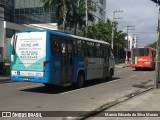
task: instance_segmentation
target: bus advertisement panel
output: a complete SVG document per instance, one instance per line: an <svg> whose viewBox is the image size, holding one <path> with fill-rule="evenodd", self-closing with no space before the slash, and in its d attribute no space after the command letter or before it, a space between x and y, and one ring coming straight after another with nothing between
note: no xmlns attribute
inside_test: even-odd
<svg viewBox="0 0 160 120"><path fill-rule="evenodd" d="M30 33L26 32L27 33L18 33L12 38L11 43L11 62L12 62L11 66L12 70L11 71L11 75L20 76L43 76L44 72L43 74L44 65L43 62L45 61L46 57L46 32L34 32ZM15 53L14 55L14 51L16 51Z"/></svg>

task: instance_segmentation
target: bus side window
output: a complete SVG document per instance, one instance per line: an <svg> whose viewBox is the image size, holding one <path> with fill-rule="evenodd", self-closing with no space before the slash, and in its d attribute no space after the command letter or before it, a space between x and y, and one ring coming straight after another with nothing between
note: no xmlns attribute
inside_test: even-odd
<svg viewBox="0 0 160 120"><path fill-rule="evenodd" d="M96 57L99 57L99 53L100 43L95 43L95 53Z"/></svg>
<svg viewBox="0 0 160 120"><path fill-rule="evenodd" d="M103 47L101 43L100 47L99 52L100 57L102 58L103 56Z"/></svg>
<svg viewBox="0 0 160 120"><path fill-rule="evenodd" d="M74 47L74 54L77 55L78 53L77 44L77 40L75 40L73 41Z"/></svg>
<svg viewBox="0 0 160 120"><path fill-rule="evenodd" d="M60 56L61 55L60 46L60 42L59 42L57 37L55 36L51 36L51 54L56 56Z"/></svg>
<svg viewBox="0 0 160 120"><path fill-rule="evenodd" d="M106 58L107 58L106 46L104 44L102 47L103 53L103 57Z"/></svg>
<svg viewBox="0 0 160 120"><path fill-rule="evenodd" d="M67 46L67 54L69 64L68 62L68 64L72 65L73 63L73 46L72 42L74 41L72 41L69 43L68 41Z"/></svg>
<svg viewBox="0 0 160 120"><path fill-rule="evenodd" d="M89 57L93 57L94 55L94 42L86 42L88 43L88 47Z"/></svg>
<svg viewBox="0 0 160 120"><path fill-rule="evenodd" d="M88 51L86 43L86 41L83 41L83 44L82 48L84 55L84 56L88 56Z"/></svg>
<svg viewBox="0 0 160 120"><path fill-rule="evenodd" d="M77 55L80 55L78 56L82 55L82 42L83 41L79 40L77 42Z"/></svg>
<svg viewBox="0 0 160 120"><path fill-rule="evenodd" d="M67 63L67 49L66 42L62 41L61 45L62 59L62 65L66 65Z"/></svg>

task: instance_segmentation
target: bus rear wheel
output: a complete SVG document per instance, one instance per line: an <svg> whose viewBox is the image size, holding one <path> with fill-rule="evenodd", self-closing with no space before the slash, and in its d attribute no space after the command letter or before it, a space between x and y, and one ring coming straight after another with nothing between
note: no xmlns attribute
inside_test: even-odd
<svg viewBox="0 0 160 120"><path fill-rule="evenodd" d="M45 87L49 88L53 88L55 86L53 84L43 83L45 86Z"/></svg>
<svg viewBox="0 0 160 120"><path fill-rule="evenodd" d="M113 74L113 72L114 71L110 70L107 77L105 77L106 82L107 81L111 81L113 77L112 78Z"/></svg>
<svg viewBox="0 0 160 120"><path fill-rule="evenodd" d="M84 76L81 72L78 76L76 84L75 83L76 88L82 88L84 85Z"/></svg>

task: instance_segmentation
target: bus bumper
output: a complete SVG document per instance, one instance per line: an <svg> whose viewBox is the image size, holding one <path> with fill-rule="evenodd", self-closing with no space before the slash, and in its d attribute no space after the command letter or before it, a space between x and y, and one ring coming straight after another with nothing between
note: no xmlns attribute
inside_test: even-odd
<svg viewBox="0 0 160 120"><path fill-rule="evenodd" d="M44 77L32 77L28 76L30 77L26 76L11 76L11 81L23 82L27 82L40 83L49 83L49 80Z"/></svg>
<svg viewBox="0 0 160 120"><path fill-rule="evenodd" d="M133 65L135 64L130 65L131 68L153 68L155 66L153 64L148 62L148 63L143 64L139 64Z"/></svg>

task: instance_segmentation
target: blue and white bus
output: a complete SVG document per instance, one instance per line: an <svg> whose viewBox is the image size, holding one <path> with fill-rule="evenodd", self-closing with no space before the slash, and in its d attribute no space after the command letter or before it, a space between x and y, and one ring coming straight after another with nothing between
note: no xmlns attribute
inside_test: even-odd
<svg viewBox="0 0 160 120"><path fill-rule="evenodd" d="M88 80L102 78L106 78L111 79L114 74L115 63L113 54L109 43L103 41L86 38L49 30L29 30L25 31L21 31L16 33L12 38L10 48L11 72L11 80L14 81L25 82L29 82L42 83L47 86L53 85L68 86L72 84L76 85L79 88L83 86L85 81Z"/></svg>

